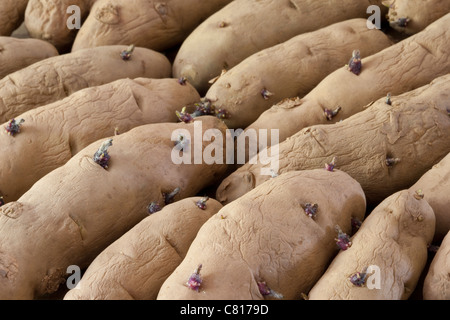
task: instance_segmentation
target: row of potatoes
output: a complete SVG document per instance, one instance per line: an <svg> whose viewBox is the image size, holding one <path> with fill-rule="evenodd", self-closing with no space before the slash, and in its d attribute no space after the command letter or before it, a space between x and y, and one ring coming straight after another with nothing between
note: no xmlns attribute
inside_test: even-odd
<svg viewBox="0 0 450 320"><path fill-rule="evenodd" d="M0 6L0 175L0 299L258 300L262 299L357 300L449 299L450 217L448 213L450 178L450 32L450 1L365 0L315 1L301 0L168 0L160 2L113 0L5 0ZM232 147L223 142L233 129L267 134L267 140L252 146L241 133ZM204 158L198 162L198 149Z"/></svg>

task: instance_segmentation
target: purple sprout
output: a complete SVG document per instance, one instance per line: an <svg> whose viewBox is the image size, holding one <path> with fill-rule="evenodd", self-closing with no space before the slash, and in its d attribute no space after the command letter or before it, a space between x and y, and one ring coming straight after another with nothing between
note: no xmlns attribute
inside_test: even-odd
<svg viewBox="0 0 450 320"><path fill-rule="evenodd" d="M267 286L266 282L257 282L258 288L261 294L264 296L270 295L271 291L269 287Z"/></svg>
<svg viewBox="0 0 450 320"><path fill-rule="evenodd" d="M211 115L215 115L216 113L215 107L209 99L205 98L203 98L200 102L195 104L196 108L196 109L192 115L194 117Z"/></svg>
<svg viewBox="0 0 450 320"><path fill-rule="evenodd" d="M176 111L176 114L178 118L181 122L188 123L192 122L193 120L193 118L191 114L190 114L186 111L186 107L183 107L181 111L182 112Z"/></svg>
<svg viewBox="0 0 450 320"><path fill-rule="evenodd" d="M402 17L404 18L400 18L397 20L395 22L396 25L403 28L407 27L407 26L410 21L410 19L406 17Z"/></svg>
<svg viewBox="0 0 450 320"><path fill-rule="evenodd" d="M270 296L279 299L283 299L283 295L274 291L270 288L268 286L266 282L264 281L257 281L258 288L261 295L266 296Z"/></svg>
<svg viewBox="0 0 450 320"><path fill-rule="evenodd" d="M348 70L355 74L355 75L359 75L361 73L362 65L361 59L360 52L359 50L355 50L352 52L352 56L348 64Z"/></svg>
<svg viewBox="0 0 450 320"><path fill-rule="evenodd" d="M399 158L395 158L387 157L385 162L387 167L392 167L396 164L400 162L400 159Z"/></svg>
<svg viewBox="0 0 450 320"><path fill-rule="evenodd" d="M185 77L180 77L178 80L178 82L179 84L184 86L184 84L185 86L187 82L187 78Z"/></svg>
<svg viewBox="0 0 450 320"><path fill-rule="evenodd" d="M172 191L172 192L168 194L166 193L162 193L162 194L164 198L165 204L167 205L173 202L174 201L174 197L180 192L180 188L178 187Z"/></svg>
<svg viewBox="0 0 450 320"><path fill-rule="evenodd" d="M98 164L105 169L107 169L109 164L110 158L111 158L108 152L108 148L113 145L112 144L113 139L109 139L104 142L94 155L93 160Z"/></svg>
<svg viewBox="0 0 450 320"><path fill-rule="evenodd" d="M304 210L307 216L313 219L316 217L318 209L318 204L316 204L306 203L304 206Z"/></svg>
<svg viewBox="0 0 450 320"><path fill-rule="evenodd" d="M324 113L328 121L332 121L333 118L340 112L342 108L339 105L335 110L331 110L327 108L325 108Z"/></svg>
<svg viewBox="0 0 450 320"><path fill-rule="evenodd" d="M264 99L267 100L272 96L273 96L273 93L269 91L265 88L261 90L261 94Z"/></svg>
<svg viewBox="0 0 450 320"><path fill-rule="evenodd" d="M189 115L192 119L196 117L205 116L215 116L220 119L227 119L229 118L229 114L226 110L226 109L221 108L217 109L216 108L209 99L205 98L202 98L200 102L195 104L196 108L196 109L193 113ZM188 120L192 120L188 118Z"/></svg>
<svg viewBox="0 0 450 320"><path fill-rule="evenodd" d="M338 237L336 238L335 239L337 245L340 249L344 251L351 247L352 243L350 240L350 238L347 234L343 232L339 226L336 226L335 228L338 233Z"/></svg>
<svg viewBox="0 0 450 320"><path fill-rule="evenodd" d="M8 135L13 136L16 134L20 133L20 128L23 122L25 122L25 120L23 119L15 120L17 119L13 119L9 121L5 127L5 129L8 134Z"/></svg>
<svg viewBox="0 0 450 320"><path fill-rule="evenodd" d="M351 275L349 279L352 284L358 287L362 287L365 285L367 278L367 272L365 271L361 272L356 272L355 274Z"/></svg>
<svg viewBox="0 0 450 320"><path fill-rule="evenodd" d="M209 199L210 198L206 196L202 198L196 202L197 207L203 210L205 210L207 208L206 203Z"/></svg>
<svg viewBox="0 0 450 320"><path fill-rule="evenodd" d="M135 48L135 45L131 45L126 49L122 51L120 55L122 59L122 60L126 61L130 60L130 59Z"/></svg>
<svg viewBox="0 0 450 320"><path fill-rule="evenodd" d="M336 157L333 157L332 162L330 163L325 164L325 169L328 171L333 172L336 164Z"/></svg>
<svg viewBox="0 0 450 320"><path fill-rule="evenodd" d="M222 108L218 108L220 109L216 110L216 117L222 120L227 119L230 117L230 116L227 110L226 110Z"/></svg>
<svg viewBox="0 0 450 320"><path fill-rule="evenodd" d="M202 279L200 275L201 267L202 269L202 264L200 264L194 272L189 278L186 284L187 285L189 289L194 290L198 292L200 287L202 283Z"/></svg>
<svg viewBox="0 0 450 320"><path fill-rule="evenodd" d="M147 208L148 209L148 213L151 214L155 213L162 210L161 209L160 205L157 202L153 202L149 204Z"/></svg>

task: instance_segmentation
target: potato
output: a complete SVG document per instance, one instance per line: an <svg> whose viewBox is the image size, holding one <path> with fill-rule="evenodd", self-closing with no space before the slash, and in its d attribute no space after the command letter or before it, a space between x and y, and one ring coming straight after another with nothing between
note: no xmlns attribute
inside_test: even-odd
<svg viewBox="0 0 450 320"><path fill-rule="evenodd" d="M149 48L158 51L163 51L178 45L206 18L233 0L168 0L161 2L142 0L97 0L92 7L91 12L77 35L73 46L72 51L99 46L133 43L138 46Z"/></svg>
<svg viewBox="0 0 450 320"><path fill-rule="evenodd" d="M160 53L144 48L135 48L129 62L121 59L121 52L127 48L123 46L105 46L52 57L15 72L0 80L0 123L5 122L29 110L64 98L79 90L108 83L118 79L143 77L150 78L166 78L171 77L171 65L168 59Z"/></svg>
<svg viewBox="0 0 450 320"><path fill-rule="evenodd" d="M12 33L10 37L12 37L20 39L29 39L30 37L27 29L26 28L24 23L22 23L19 28L18 28Z"/></svg>
<svg viewBox="0 0 450 320"><path fill-rule="evenodd" d="M3 78L9 74L19 70L39 61L43 60L47 58L57 56L58 52L54 46L45 41L34 39L21 39L10 37L0 37L0 58L2 62L0 65L0 79Z"/></svg>
<svg viewBox="0 0 450 320"><path fill-rule="evenodd" d="M436 20L450 12L450 2L447 0L385 0L384 4L389 7L388 18L389 23L392 28L399 32L404 33L407 35L411 35L419 32L426 28L430 24Z"/></svg>
<svg viewBox="0 0 450 320"><path fill-rule="evenodd" d="M186 77L202 95L208 89L210 80L220 75L223 69L227 70L235 66L246 58L257 52L288 40L297 35L319 29L337 22L355 18L367 18L367 9L372 4L381 4L381 0L344 0L335 1L291 0L270 0L266 1L252 0L236 0L231 3L211 16L196 28L183 43L177 55L173 65L173 72L175 77Z"/></svg>
<svg viewBox="0 0 450 320"><path fill-rule="evenodd" d="M433 211L427 201L417 197L416 193L409 190L402 190L390 196L377 206L368 216L354 236L350 239L352 244L349 249L339 252L321 278L314 286L309 293L309 300L407 300L415 288L427 261L427 248L433 237L435 225L435 219Z"/></svg>
<svg viewBox="0 0 450 320"><path fill-rule="evenodd" d="M423 290L423 300L450 300L450 282L448 278L450 271L450 231L444 238L436 254L432 260L430 267L427 274L425 278ZM438 222L437 225L438 228Z"/></svg>
<svg viewBox="0 0 450 320"><path fill-rule="evenodd" d="M427 171L450 152L450 118L448 114L450 82L450 74L433 80L430 84L391 98L391 105L387 104L384 98L378 100L366 110L336 124L312 126L304 129L278 145L279 152L273 154L270 148L265 150L272 159L271 164L256 158L238 169L223 181L217 190L217 199L223 203L227 203L236 199L268 179L271 175L262 175L262 168L276 170L280 173L297 170L303 170L322 167L336 157L335 167L346 172L360 183L365 193L369 205L376 205L393 193L410 187ZM279 168L274 167L277 157Z"/></svg>
<svg viewBox="0 0 450 320"><path fill-rule="evenodd" d="M249 193L224 207L203 225L192 243L186 256L182 262L163 284L157 298L161 300L251 300L281 297L288 300L301 298L301 293L306 293L325 271L327 265L339 250L334 238L338 236L335 228L338 224L342 231L347 233L351 232L352 218L363 220L366 208L365 197L360 185L345 173L339 171L331 172L321 169L308 171L290 172L279 176L261 185ZM186 282L200 263L202 266L200 275L203 281L200 286L186 286ZM314 210L314 204L318 205Z"/></svg>
<svg viewBox="0 0 450 320"><path fill-rule="evenodd" d="M79 288L70 290L65 296L64 300L155 300L161 286L166 279L182 261L201 226L222 208L221 204L213 199L206 200L206 209L199 208L207 198L198 197L184 199L168 205L160 211L153 214L143 220L99 254L87 269L79 283Z"/></svg>
<svg viewBox="0 0 450 320"><path fill-rule="evenodd" d="M113 135L116 127L119 135L137 126L151 123L172 122L177 122L176 112L181 106L193 104L199 100L200 96L190 84L180 85L176 79L151 79L139 78L134 80L128 79L122 79L101 86L83 89L62 100L28 111L16 118L25 120L20 129L20 133L11 138L4 129L7 123L2 126L2 133L0 137L0 194L6 202L15 201L37 181L51 171L63 165L73 156L90 144L100 139Z"/></svg>
<svg viewBox="0 0 450 320"><path fill-rule="evenodd" d="M436 217L436 227L434 239L434 243L440 243L450 230L450 214L449 210L450 204L450 195L448 191L450 190L450 153L423 175L411 188L413 190L422 190L425 198L433 209Z"/></svg>
<svg viewBox="0 0 450 320"><path fill-rule="evenodd" d="M225 134L226 126L217 117L205 117L190 124L178 123L151 124L138 127L113 138L112 147L110 138L95 142L81 151L65 164L45 176L15 202L11 202L0 207L0 290L0 299L28 299L37 298L56 291L65 278L68 266L75 265L83 270L108 246L149 214L149 204L155 202L162 207L171 201L193 196L210 184L227 169L225 164L175 164L171 159L174 143L170 136L178 130L187 130L191 135L197 126L202 125L202 132L214 128ZM199 147L206 148L212 143L204 140Z"/></svg>
<svg viewBox="0 0 450 320"><path fill-rule="evenodd" d="M25 25L31 37L48 41L61 51L64 52L70 51L72 45L78 30L76 27L72 29L68 27L68 23L74 23L74 19L73 15L78 13L67 9L71 6L78 6L80 15L79 18L80 25L84 21L88 14L91 6L96 0L30 0L25 12Z"/></svg>
<svg viewBox="0 0 450 320"><path fill-rule="evenodd" d="M281 100L295 96L303 96L313 89L318 83L330 73L347 63L353 50L358 49L365 55L371 55L391 45L391 40L380 30L367 28L367 20L360 18L337 23L320 29L316 31L299 35L283 43L258 52L247 58L220 77L210 88L205 97L214 103L215 107L227 110L230 116L225 122L229 128L245 128L257 119L260 114Z"/></svg>
<svg viewBox="0 0 450 320"><path fill-rule="evenodd" d="M24 14L29 0L2 0L0 7L0 36L10 36L14 30L16 30L22 23L24 18Z"/></svg>
<svg viewBox="0 0 450 320"><path fill-rule="evenodd" d="M279 129L279 138L281 142L306 127L318 124L334 123L351 116L363 110L366 105L389 94L396 95L406 92L427 84L435 78L450 73L450 34L447 30L450 23L450 13L432 24L423 31L373 55L362 59L362 69L359 77L343 67L330 74L316 87L302 99L287 99L263 113L248 129ZM326 110L331 115L339 110L337 114L328 119L325 113Z"/></svg>

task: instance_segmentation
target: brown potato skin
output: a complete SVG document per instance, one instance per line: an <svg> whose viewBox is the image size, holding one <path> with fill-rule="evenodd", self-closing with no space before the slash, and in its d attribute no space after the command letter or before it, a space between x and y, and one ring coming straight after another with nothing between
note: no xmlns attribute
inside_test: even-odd
<svg viewBox="0 0 450 320"><path fill-rule="evenodd" d="M124 44L128 45L133 43L137 46L144 47L158 51L163 51L178 45L206 18L232 1L233 0L167 0L162 2L143 0L98 0L93 4L91 12L77 35L73 44L72 51L99 46L108 45Z"/></svg>
<svg viewBox="0 0 450 320"><path fill-rule="evenodd" d="M442 241L438 250L432 261L424 282L423 291L423 300L450 300L450 283L448 279L448 276L450 272L450 233L449 231Z"/></svg>
<svg viewBox="0 0 450 320"><path fill-rule="evenodd" d="M70 53L49 58L13 73L0 80L0 123L8 121L14 117L34 108L60 100L79 90L108 83L119 79L143 77L150 78L166 78L171 77L171 65L168 59L162 54L149 49L136 47L131 58L128 62L121 59L120 53L127 48L123 46L106 46L82 50L75 53Z"/></svg>
<svg viewBox="0 0 450 320"><path fill-rule="evenodd" d="M67 26L67 21L74 13L67 13L68 6L75 5L80 8L80 24L84 21L88 14L91 6L95 0L60 0L56 1L40 0L29 0L29 2L25 12L25 25L31 37L44 40L51 43L62 52L70 51L71 48L76 35L78 31L77 29L69 29Z"/></svg>
<svg viewBox="0 0 450 320"><path fill-rule="evenodd" d="M155 300L162 284L182 261L201 226L222 208L221 204L212 198L207 201L205 210L200 209L196 204L202 197L194 197L181 200L166 206L160 211L153 214L143 220L99 254L87 269L79 283L80 288L71 290L65 295L64 300Z"/></svg>
<svg viewBox="0 0 450 320"><path fill-rule="evenodd" d="M256 121L260 114L281 100L296 96L302 97L314 88L324 78L332 72L348 63L354 49L358 49L365 57L385 49L394 43L380 30L367 28L367 19L358 18L336 23L318 30L296 36L281 44L263 50L247 58L220 77L208 90L206 98L212 101L216 107L227 110L230 116L225 122L229 128L244 128ZM261 92L265 89L274 94L265 100Z"/></svg>
<svg viewBox="0 0 450 320"><path fill-rule="evenodd" d="M48 42L36 39L22 39L11 37L0 37L0 58L2 62L0 65L0 79L3 78L9 74L31 65L32 64L45 59L56 56L59 54L55 47Z"/></svg>
<svg viewBox="0 0 450 320"><path fill-rule="evenodd" d="M316 87L302 99L288 99L274 106L265 112L252 124L246 129L279 129L279 139L282 141L298 132L302 129L312 125L334 123L347 118L363 110L365 106L389 94L396 95L406 92L427 84L436 78L450 72L450 34L447 29L450 24L450 13L428 26L425 30L371 56L362 59L362 70L359 77L343 67L330 74ZM334 110L339 106L343 109L330 121L324 115L324 109Z"/></svg>
<svg viewBox="0 0 450 320"><path fill-rule="evenodd" d="M92 160L93 156L105 139L96 142L83 149L63 166L53 171L41 179L16 202L7 203L0 208L0 274L7 275L0 277L0 299L34 299L56 291L61 283L65 282L67 266L76 265L82 270L87 267L99 253L148 215L147 206L154 201L164 205L162 193L169 193L178 187L181 191L175 196L174 201L192 196L212 183L227 169L225 164L204 165L174 164L171 160L171 155L174 145L171 136L175 129L186 129L193 135L194 125L201 122L204 130L215 128L225 134L226 126L218 118L208 116L197 119L193 124L175 123L151 124L138 127L118 136L113 136L113 144L108 151L111 157L107 171ZM203 142L203 149L211 143Z"/></svg>
<svg viewBox="0 0 450 320"><path fill-rule="evenodd" d="M209 89L209 81L220 75L223 69L228 70L255 53L288 40L293 37L303 33L314 31L337 22L355 18L368 18L366 11L369 6L373 4L381 6L381 0L347 0L327 1L305 0L270 0L266 1L252 0L236 0L209 17L190 34L183 43L177 55L173 65L173 73L175 77L186 77L202 95ZM322 17L326 13L326 20Z"/></svg>
<svg viewBox="0 0 450 320"><path fill-rule="evenodd" d="M22 23L24 19L24 14L29 0L2 0L0 8L0 36L10 36L14 30L16 30Z"/></svg>
<svg viewBox="0 0 450 320"><path fill-rule="evenodd" d="M325 163L330 163L333 157L337 157L336 168L346 172L361 184L370 205L376 205L390 195L413 185L417 180L450 152L450 120L447 109L450 102L450 74L437 78L427 85L392 98L392 105L387 105L383 97L367 109L341 122L328 125L317 125L306 128L279 144L279 173L296 170L304 170L323 167ZM256 164L245 164L225 179L218 188L216 198L223 203L229 203L267 180L271 176L261 175L261 168L270 167L259 160ZM399 159L400 161L389 168L386 164L386 158ZM271 156L270 147L267 151Z"/></svg>
<svg viewBox="0 0 450 320"><path fill-rule="evenodd" d="M431 206L423 199L415 199L415 191L403 190L390 196L377 206L368 216L354 236L351 238L352 244L349 249L339 252L323 275L310 291L308 296L310 300L407 300L414 290L425 267L427 260L427 248L433 237L435 225L435 218ZM371 265L379 266L380 270L380 288L370 287L372 280L368 279L369 285L361 287L355 286L349 281L349 277L357 272L361 272Z"/></svg>
<svg viewBox="0 0 450 320"><path fill-rule="evenodd" d="M199 93L189 84L181 85L174 78L158 79L137 78L133 80L129 79L121 79L101 86L88 88L79 91L62 100L26 112L17 117L25 120L21 128L21 132L13 137L9 136L3 129L6 124L1 125L0 140L0 192L5 202L15 201L31 187L34 183L51 171L63 165L73 156L90 144L100 139L113 135L116 127L120 135L137 126L153 123L177 122L176 111L181 109L185 105L192 105L200 99Z"/></svg>
<svg viewBox="0 0 450 320"><path fill-rule="evenodd" d="M426 199L433 209L436 217L436 226L435 235L433 241L434 243L439 244L450 230L450 215L449 211L450 203L450 196L449 192L450 188L450 153L435 165L420 178L411 188L411 190L422 190L425 199Z"/></svg>
<svg viewBox="0 0 450 320"><path fill-rule="evenodd" d="M290 172L279 176L267 182L223 208L202 226L183 261L164 283L158 295L158 300L262 300L266 298L258 290L257 281L265 281L271 289L281 294L286 300L300 299L302 293L306 293L319 278L337 251L335 226L339 225L344 232L351 233L351 217L363 220L366 208L365 196L359 184L345 173L340 171L330 172L323 169L306 171ZM203 283L198 292L185 287L186 281L200 263L203 266L201 272ZM306 215L302 206L306 203L318 203L318 211L315 220Z"/></svg>
<svg viewBox="0 0 450 320"><path fill-rule="evenodd" d="M450 12L450 2L446 0L388 0L385 4L389 6L388 19L390 26L397 31L407 35L411 35L419 32L426 28L430 24ZM397 22L399 18L407 18L410 20L405 27L401 26Z"/></svg>

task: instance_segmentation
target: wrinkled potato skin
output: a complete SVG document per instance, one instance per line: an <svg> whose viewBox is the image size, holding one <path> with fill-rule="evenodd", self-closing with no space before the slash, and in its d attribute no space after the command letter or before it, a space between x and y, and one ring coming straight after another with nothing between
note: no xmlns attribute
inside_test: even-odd
<svg viewBox="0 0 450 320"><path fill-rule="evenodd" d="M352 243L351 247L341 252L335 257L325 273L309 292L309 300L407 300L414 290L425 267L427 260L427 248L433 237L435 225L435 218L431 206L423 199L416 199L414 191L404 190L390 196L386 199L370 213L357 232L351 239ZM361 287L356 286L350 282L349 277L357 272L361 272L370 266L376 266L380 269L377 275L373 269L371 275L379 276L379 287L370 287L377 284L374 279L368 278L365 286Z"/></svg>
<svg viewBox="0 0 450 320"><path fill-rule="evenodd" d="M436 227L434 239L434 243L439 244L450 230L450 192L449 194L450 186L450 153L423 175L411 188L411 190L422 190L425 200L426 199L433 209L436 217Z"/></svg>
<svg viewBox="0 0 450 320"><path fill-rule="evenodd" d="M206 18L232 1L233 0L167 0L163 2L143 0L97 0L93 5L90 13L75 39L72 51L99 46L122 44L126 45L133 44L158 51L164 51L182 43L187 36Z"/></svg>
<svg viewBox="0 0 450 320"><path fill-rule="evenodd" d="M174 123L151 124L138 127L118 136L113 136L113 145L107 150L111 157L107 170L94 161L93 156L107 139L100 140L83 149L63 166L49 173L33 185L18 201L8 203L0 208L0 274L6 274L0 278L0 299L35 299L54 292L65 282L67 268L71 265L79 266L82 271L108 246L133 227L148 215L148 205L154 201L164 206L164 193L168 194L180 187L179 193L175 196L174 201L193 196L212 183L227 169L225 164L204 165L176 164L170 159L175 142L171 140L172 133L180 129L186 129L193 137L195 124L202 124L203 130L215 128L225 135L226 126L216 117L204 117L191 124ZM209 146L212 142L203 142L202 148ZM188 148L193 148L193 142Z"/></svg>
<svg viewBox="0 0 450 320"><path fill-rule="evenodd" d="M62 52L70 52L73 42L78 31L77 28L72 29L68 27L68 23L74 23L73 19L76 12L68 10L69 6L77 6L80 10L80 17L79 21L81 26L88 14L92 3L97 0L29 0L25 13L25 25L31 37L44 40L49 42Z"/></svg>
<svg viewBox="0 0 450 320"><path fill-rule="evenodd" d="M430 84L391 98L392 104L388 105L383 98L373 103L368 109L340 122L328 125L316 125L304 129L278 145L279 173L290 171L311 169L323 167L325 163L330 163L333 157L337 157L336 168L346 172L360 183L365 192L368 203L374 206L393 193L410 187L423 175L450 152L450 120L447 109L450 102L450 74L434 79ZM261 175L261 168L270 168L270 165L257 160L255 164L247 163L223 180L217 191L216 199L225 204L236 199L270 178L270 176ZM399 160L389 166L385 163L388 158ZM272 157L271 147L264 151Z"/></svg>
<svg viewBox="0 0 450 320"><path fill-rule="evenodd" d="M446 0L388 0L384 3L389 6L388 19L390 26L397 31L407 35L411 35L419 32L426 28L430 24L450 12L450 2ZM409 19L405 27L397 22L401 18L405 18Z"/></svg>
<svg viewBox="0 0 450 320"><path fill-rule="evenodd" d="M326 124L338 122L364 110L364 107L388 94L397 95L409 91L427 84L437 77L450 73L450 31L448 27L450 23L450 13L429 26L423 31L406 39L371 56L362 58L362 70L359 77L343 67L330 74L324 80L302 99L288 99L274 106L265 112L252 124L246 129L279 129L279 138L281 142L306 127L318 124ZM339 105L342 109L330 122L324 115L324 109L335 110Z"/></svg>
<svg viewBox="0 0 450 320"><path fill-rule="evenodd" d="M129 79L121 79L105 85L83 89L60 101L25 112L16 118L25 120L21 128L21 132L13 138L5 133L0 131L0 194L5 202L15 201L31 187L34 183L51 171L63 165L73 156L93 142L112 135L116 128L120 135L138 126L153 123L178 122L175 112L185 105L192 105L200 99L199 95L190 84L180 85L176 78L158 79L137 78L133 80ZM20 172L20 180L16 177Z"/></svg>
<svg viewBox="0 0 450 320"><path fill-rule="evenodd" d="M337 22L355 18L368 18L367 10L370 5L378 5L384 10L380 0L344 0L328 1L306 0L236 0L209 17L190 34L183 43L174 62L173 71L175 77L186 77L202 95L208 90L210 80L220 75L223 69L229 70L248 57L257 52L288 40L293 37L303 33L314 31ZM326 13L326 20L322 17Z"/></svg>
<svg viewBox="0 0 450 320"><path fill-rule="evenodd" d="M46 59L10 74L0 81L0 123L5 122L31 109L63 99L75 92L85 88L102 85L119 79L143 77L150 78L171 78L171 65L168 59L163 54L144 48L135 48L130 60L126 61L121 59L120 54L127 46L106 46L94 48L57 56Z"/></svg>
<svg viewBox="0 0 450 320"><path fill-rule="evenodd" d="M29 0L2 0L0 8L0 36L10 36L13 32L15 30L21 25L24 19L24 14Z"/></svg>
<svg viewBox="0 0 450 320"><path fill-rule="evenodd" d="M367 19L361 18L340 22L316 31L299 35L283 43L261 51L249 57L227 72L212 85L206 94L206 98L212 101L216 107L226 109L230 116L225 122L229 128L244 128L256 121L260 114L281 100L297 96L303 97L317 85L324 78L332 72L348 63L354 49L358 48L364 56L372 55L392 45L392 41L380 30L367 28ZM265 99L262 94L262 90L267 90L272 94Z"/></svg>
<svg viewBox="0 0 450 320"><path fill-rule="evenodd" d="M258 289L257 281L265 281L270 288L288 300L301 299L301 293L307 293L325 270L327 265L339 250L334 239L337 235L334 226L339 225L344 232L351 233L351 217L363 220L366 208L365 197L360 185L345 173L340 171L331 172L321 169L316 170L292 172L281 175L267 182L223 208L203 225L183 261L164 283L158 295L159 300L261 300L265 298ZM202 266L201 274L203 283L198 292L185 287L186 281L200 263ZM307 203L318 203L317 216L313 219L306 214L302 206Z"/></svg>
<svg viewBox="0 0 450 320"><path fill-rule="evenodd" d="M450 283L448 277L450 273L450 233L449 231L442 241L438 250L432 261L424 282L423 291L423 300L450 300Z"/></svg>
<svg viewBox="0 0 450 320"><path fill-rule="evenodd" d="M166 206L162 210L147 217L98 255L88 268L79 284L80 288L69 291L63 299L68 300L155 300L162 284L182 261L201 226L212 216L218 212L223 206L214 199L209 199L206 203L206 209L202 210L196 204L202 197L194 197L181 200Z"/></svg>
<svg viewBox="0 0 450 320"><path fill-rule="evenodd" d="M1 62L0 67L0 80L9 74L29 66L32 64L50 57L56 56L59 54L55 47L48 42L35 39L22 39L11 37L0 37L0 58Z"/></svg>

